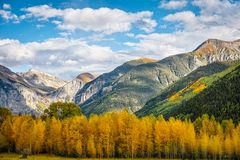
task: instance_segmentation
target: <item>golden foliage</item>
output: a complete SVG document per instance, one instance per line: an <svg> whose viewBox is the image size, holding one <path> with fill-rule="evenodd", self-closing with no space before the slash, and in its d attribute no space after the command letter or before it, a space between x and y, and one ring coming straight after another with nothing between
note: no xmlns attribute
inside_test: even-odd
<svg viewBox="0 0 240 160"><path fill-rule="evenodd" d="M116 113L108 113L99 116L94 115L89 118L82 116L77 116L61 120L54 118L48 118L45 120L38 118L33 118L29 116L15 116L5 119L1 125L1 136L0 143L6 143L6 139L13 146L8 146L18 152L28 151L33 154L46 153L50 153L70 156L98 158L124 157L129 158L141 157L178 158L227 158L235 158L240 156L240 125L235 126L231 120L222 122L222 125L214 119L204 116L193 123L189 121L182 121L178 119L171 118L167 120L160 116L158 118L150 116L139 118L125 111Z"/></svg>
<svg viewBox="0 0 240 160"><path fill-rule="evenodd" d="M198 80L194 82L190 85L186 87L178 92L177 92L172 95L168 97L168 101L173 102L178 100L183 97L183 96L189 92L194 92L192 93L196 94L200 92L206 88L207 87L206 84L205 85L202 81L201 83L201 79Z"/></svg>

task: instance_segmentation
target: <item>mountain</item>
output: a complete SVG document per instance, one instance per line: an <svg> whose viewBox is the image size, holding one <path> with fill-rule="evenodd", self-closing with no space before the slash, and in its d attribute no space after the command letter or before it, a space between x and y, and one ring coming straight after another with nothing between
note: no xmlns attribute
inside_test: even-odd
<svg viewBox="0 0 240 160"><path fill-rule="evenodd" d="M103 75L83 87L77 94L75 98L75 102L80 105L83 111L87 116L93 113L100 114L104 112L121 110L127 107L130 111L135 112L141 109L147 101L161 93L166 87L200 67L216 61L227 61L240 59L240 40L230 42L213 39L209 39L203 43L193 51L188 53L180 54L168 57L156 62L144 63L138 63L137 65L133 65L122 71L117 68L111 72ZM124 67L125 65L119 67Z"/></svg>
<svg viewBox="0 0 240 160"><path fill-rule="evenodd" d="M38 102L39 97L43 98L44 96L45 91L40 89L37 87L31 86L33 85L19 75L13 72L9 69L3 66L0 66L0 106L2 106L7 107L11 109L13 113L35 113L38 111L38 107L36 105Z"/></svg>
<svg viewBox="0 0 240 160"><path fill-rule="evenodd" d="M192 52L180 54L168 57L158 61L153 59L145 58L129 61L109 72L101 75L96 78L92 75L88 73L84 73L78 76L71 81L67 82L56 77L36 70L29 70L28 72L16 74L4 66L0 66L0 106L9 107L15 113L28 113L41 114L47 107L50 103L58 101L69 102L74 102L79 105L85 114L89 115L93 113L98 114L110 111L118 111L126 108L132 112L137 112L151 99L162 93L170 86L181 79L183 85L179 85L170 91L178 92L186 87L186 91L190 90L194 87L204 88L201 82L209 80L204 78L199 80L195 77L201 77L201 74L206 75L210 75L216 72L221 71L229 65L220 63L214 63L212 62L220 62L236 60L240 59L240 40L234 41L224 41L213 39L209 39L203 43ZM204 66L213 63L210 70L205 72ZM194 71L198 71L193 78L189 78L189 75L194 75ZM188 86L190 81L192 86ZM203 70L202 73L198 69ZM168 95L166 91L165 96Z"/></svg>
<svg viewBox="0 0 240 160"><path fill-rule="evenodd" d="M192 119L196 119L199 115L206 114L212 115L218 120L229 119L233 119L234 122L239 122L240 120L240 89L239 91L240 85L240 62L239 65L225 74L224 76L219 79L210 86L194 97L190 99L184 103L180 105L176 109L169 113L170 116L187 117L191 118Z"/></svg>
<svg viewBox="0 0 240 160"><path fill-rule="evenodd" d="M76 77L78 79L84 82L85 83L86 83L90 82L96 78L95 76L90 73L82 73Z"/></svg>
<svg viewBox="0 0 240 160"><path fill-rule="evenodd" d="M171 116L171 112L173 112L179 106L200 93L202 91L213 84L213 83L233 70L237 66L240 64L240 61L231 61L229 62L216 62L200 67L186 76L182 78L162 91L158 96L150 100L145 104L143 108L136 112L136 115L141 116L149 115L153 115L157 116L161 114L162 115L167 118Z"/></svg>
<svg viewBox="0 0 240 160"><path fill-rule="evenodd" d="M82 88L86 83L91 81L95 77L89 73L80 74L78 77L68 82L60 79L52 75L39 71L32 69L24 73L17 73L19 74L13 72L9 69L3 66L0 66L0 106L6 107L10 109L15 114L41 114L48 107L50 103L58 101L69 102L74 102L74 97L78 90Z"/></svg>
<svg viewBox="0 0 240 160"><path fill-rule="evenodd" d="M56 77L52 75L33 69L30 69L30 70L24 73L19 73L19 75L23 77L26 80L32 85L46 91L52 91L60 87L61 87L67 83L67 82Z"/></svg>
<svg viewBox="0 0 240 160"><path fill-rule="evenodd" d="M76 78L71 81L67 83L63 86L54 91L49 93L49 95L54 102L58 101L67 102L74 102L74 98L76 94L86 83L90 82L95 79L95 78L96 77L89 73L83 73L79 75Z"/></svg>
<svg viewBox="0 0 240 160"><path fill-rule="evenodd" d="M230 71L210 86L194 97L182 104L173 111L169 113L170 116L187 117L188 117L192 119L196 119L199 115L206 114L212 115L218 120L229 119L233 119L234 122L239 122L240 120L240 89L239 91L240 85L240 65L237 66L237 67Z"/></svg>
<svg viewBox="0 0 240 160"><path fill-rule="evenodd" d="M142 59L132 60L130 61L125 63L122 65L116 68L111 72L107 73L101 75L91 82L86 84L76 95L75 98L75 103L77 104L81 104L84 102L88 103L89 102L93 101L96 98L102 96L106 94L111 90L111 86L113 82L130 70L136 66L147 63L156 62L156 60L147 58L140 58Z"/></svg>

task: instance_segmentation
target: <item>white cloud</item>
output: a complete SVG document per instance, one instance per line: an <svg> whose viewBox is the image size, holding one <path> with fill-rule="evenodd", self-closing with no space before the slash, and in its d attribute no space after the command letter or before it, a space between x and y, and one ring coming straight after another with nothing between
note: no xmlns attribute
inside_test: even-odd
<svg viewBox="0 0 240 160"><path fill-rule="evenodd" d="M39 20L52 20L53 23L57 25L58 28L62 30L73 31L78 30L100 32L106 34L110 34L118 32L125 32L130 31L134 26L146 32L150 32L153 31L157 24L152 18L153 13L149 11L143 11L134 13L126 12L122 10L116 9L104 8L94 9L90 8L76 9L69 8L63 9L57 9L47 5L40 5L42 6L37 6L26 8L23 10L28 13L24 16L27 18L34 17L39 18Z"/></svg>
<svg viewBox="0 0 240 160"><path fill-rule="evenodd" d="M29 65L41 70L66 78L72 78L78 74L82 72L92 72L97 74L112 70L116 66L121 64L127 60L135 58L134 56L130 56L126 54L112 51L110 47L104 47L96 45L90 45L83 41L78 39L58 38L50 39L41 42L37 42L21 43L16 40L4 39L0 40L0 63L9 67L16 67L22 65Z"/></svg>
<svg viewBox="0 0 240 160"><path fill-rule="evenodd" d="M18 23L19 21L19 20L18 16L14 14L10 11L2 10L0 8L0 17L3 17L1 18L7 21L8 21L12 20L14 23Z"/></svg>
<svg viewBox="0 0 240 160"><path fill-rule="evenodd" d="M177 27L175 31L171 33L154 33L146 35L138 35L135 37L139 38L139 42L129 42L123 43L132 48L132 52L137 53L159 59L163 58L167 56L179 53L192 51L194 49L201 43L209 38L213 38L225 40L233 40L240 39L240 12L238 12L240 9L240 3L232 3L226 0L221 1L219 0L196 0L192 3L196 6L200 8L200 13L198 16L191 11L183 11L170 14L164 17L163 20L170 22Z"/></svg>
<svg viewBox="0 0 240 160"><path fill-rule="evenodd" d="M11 5L9 4L5 4L7 3L3 4L3 9L11 9Z"/></svg>
<svg viewBox="0 0 240 160"><path fill-rule="evenodd" d="M135 37L135 34L131 33L126 33L125 35L128 37L132 38Z"/></svg>
<svg viewBox="0 0 240 160"><path fill-rule="evenodd" d="M193 12L189 11L184 11L182 12L178 12L174 14L170 14L165 17L164 16L164 20L169 21L181 21L185 23L189 23L187 22L195 20L195 14Z"/></svg>
<svg viewBox="0 0 240 160"><path fill-rule="evenodd" d="M168 9L180 9L186 6L187 4L187 0L169 0L171 1L162 0L162 2L161 2L159 7L161 8Z"/></svg>

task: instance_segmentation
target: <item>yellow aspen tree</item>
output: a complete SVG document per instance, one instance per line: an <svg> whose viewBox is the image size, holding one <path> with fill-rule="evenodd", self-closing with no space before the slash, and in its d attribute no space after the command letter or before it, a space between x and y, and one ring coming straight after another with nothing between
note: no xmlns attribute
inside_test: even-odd
<svg viewBox="0 0 240 160"><path fill-rule="evenodd" d="M88 139L87 146L87 151L88 157L95 158L96 156L96 150L95 146L94 137L93 135L90 135Z"/></svg>
<svg viewBox="0 0 240 160"><path fill-rule="evenodd" d="M81 156L82 158L83 152L83 145L81 140L78 140L76 143L76 145L75 150L76 148L76 152L80 158Z"/></svg>
<svg viewBox="0 0 240 160"><path fill-rule="evenodd" d="M33 153L38 154L42 152L43 150L44 142L45 134L44 136L45 130L45 122L40 119L37 119L35 123L34 130L36 131L35 135L36 133L34 140L33 149Z"/></svg>
<svg viewBox="0 0 240 160"><path fill-rule="evenodd" d="M208 150L209 136L204 132L203 132L200 137L199 144L201 145L199 145L202 157L203 158L207 158Z"/></svg>
<svg viewBox="0 0 240 160"><path fill-rule="evenodd" d="M70 122L70 127L72 134L72 139L69 141L71 142L70 145L72 154L73 154L77 153L79 157L85 157L85 153L84 144L86 144L85 139L86 134L88 134L87 129L87 121L86 117L82 116L77 116L73 118L72 122Z"/></svg>
<svg viewBox="0 0 240 160"><path fill-rule="evenodd" d="M222 154L222 145L220 136L216 135L217 136L211 136L211 139L210 137L209 142L208 149L210 153L214 159L217 159L218 157L221 158Z"/></svg>
<svg viewBox="0 0 240 160"><path fill-rule="evenodd" d="M64 147L63 145L62 138L61 133L62 135L62 126L60 120L59 120L54 117L52 117L46 126L46 141L45 146L46 144L46 150L50 153L60 153L62 152Z"/></svg>
<svg viewBox="0 0 240 160"><path fill-rule="evenodd" d="M240 157L240 126L239 125L234 129L232 138L234 150L234 152L237 157Z"/></svg>
<svg viewBox="0 0 240 160"><path fill-rule="evenodd" d="M185 126L182 131L182 133L188 132L187 133L186 135L185 133L183 139L186 151L192 155L196 155L195 154L197 151L197 146L198 148L197 143L195 130L193 124L194 123L189 122L185 122Z"/></svg>
<svg viewBox="0 0 240 160"><path fill-rule="evenodd" d="M234 147L233 149L234 145L232 142L232 140L230 136L228 135L227 135L224 141L224 148L225 152L228 156L228 157L230 160L234 152Z"/></svg>
<svg viewBox="0 0 240 160"><path fill-rule="evenodd" d="M115 135L116 155L120 157L129 157L129 144L128 146L129 141L127 135L128 130L127 129L127 123L129 123L128 119L129 113L126 111L121 111L123 112L116 113L116 117L115 121L117 133L116 131Z"/></svg>
<svg viewBox="0 0 240 160"><path fill-rule="evenodd" d="M169 144L170 154L170 158L175 158L177 156L178 150L178 149L182 147L180 143L181 139L181 136L178 134L181 133L182 122L181 124L180 120L175 120L175 119L171 117L168 122L170 131L170 139Z"/></svg>
<svg viewBox="0 0 240 160"><path fill-rule="evenodd" d="M11 117L7 117L3 122L1 126L1 131L0 129L1 134L5 137L8 143L7 142L8 147L7 145L8 149L8 152L10 152L14 145L14 139L15 141L14 132L15 134L12 122L12 118Z"/></svg>
<svg viewBox="0 0 240 160"><path fill-rule="evenodd" d="M97 149L101 151L98 151L100 155L100 157L104 156L108 158L109 158L112 153L113 146L112 148L113 142L112 134L113 135L110 125L113 124L113 123L110 117L112 115L110 114L106 114L102 116L101 115L98 121L98 137L99 143L97 144L101 146L99 147L101 148ZM101 154L102 152L102 156Z"/></svg>
<svg viewBox="0 0 240 160"><path fill-rule="evenodd" d="M148 121L146 117L145 117L141 119L139 123L140 123L139 126L140 133L139 138L140 136L139 141L139 156L144 157L145 157L147 150L147 136L148 138L147 131L148 133L147 129L148 130L147 124L148 126L147 121ZM151 139L148 140L151 141Z"/></svg>
<svg viewBox="0 0 240 160"><path fill-rule="evenodd" d="M125 129L123 131L123 137L122 141L124 145L125 147L126 145L125 151L126 155L125 155L128 159L129 157L133 158L136 157L138 149L139 143L139 129L137 123L138 125L138 120L135 115L129 114L127 111L123 118L125 120L123 120L125 124Z"/></svg>
<svg viewBox="0 0 240 160"><path fill-rule="evenodd" d="M94 115L89 118L88 126L87 131L88 129L88 135L87 140L88 138L87 145L87 153L88 157L92 157L92 158L97 156L98 155L96 154L100 152L96 150L100 148L97 148L97 144L100 141L97 136L98 132L97 130L98 126L97 128L99 117L96 115Z"/></svg>
<svg viewBox="0 0 240 160"><path fill-rule="evenodd" d="M155 117L151 116L149 118L148 116L145 120L145 124L147 128L146 132L147 130L146 136L147 136L145 140L146 147L146 151L147 157L151 157L153 155L154 149L154 124L156 120L155 121Z"/></svg>
<svg viewBox="0 0 240 160"><path fill-rule="evenodd" d="M67 119L65 120L67 124L67 127L63 129L68 133L66 139L65 147L67 148L67 154L71 155L76 153L76 142L77 142L81 140L79 128L81 123L79 122L82 120L78 118L80 117L72 117L74 118Z"/></svg>
<svg viewBox="0 0 240 160"><path fill-rule="evenodd" d="M170 130L168 124L164 119L163 117L159 117L155 124L154 130L155 134L154 135L156 150L158 154L158 157L162 158L162 156L168 157L169 151L169 146Z"/></svg>
<svg viewBox="0 0 240 160"><path fill-rule="evenodd" d="M32 149L35 131L34 130L34 121L31 117L27 116L24 116L24 120L22 124L20 126L21 129L20 130L19 136L16 142L16 150L19 152L23 152L32 153Z"/></svg>

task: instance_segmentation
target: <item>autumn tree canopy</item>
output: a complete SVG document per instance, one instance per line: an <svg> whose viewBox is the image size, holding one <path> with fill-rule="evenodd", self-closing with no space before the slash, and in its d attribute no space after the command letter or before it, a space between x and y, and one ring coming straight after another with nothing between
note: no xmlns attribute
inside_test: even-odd
<svg viewBox="0 0 240 160"><path fill-rule="evenodd" d="M74 157L105 158L117 157L130 158L142 157L145 158L153 157L164 158L215 158L235 158L240 156L240 125L232 123L232 120L225 120L221 122L216 121L214 117L210 117L206 115L200 117L194 122L172 118L165 120L162 116L158 117L148 116L140 118L126 111L114 113L108 113L101 115L93 115L88 118L82 115L78 116L69 112L58 115L56 111L50 110L51 117L42 119L29 116L7 116L1 124L0 135L0 151L10 151L20 153L27 151L31 154L47 153ZM59 107L59 103L51 106L51 110Z"/></svg>

